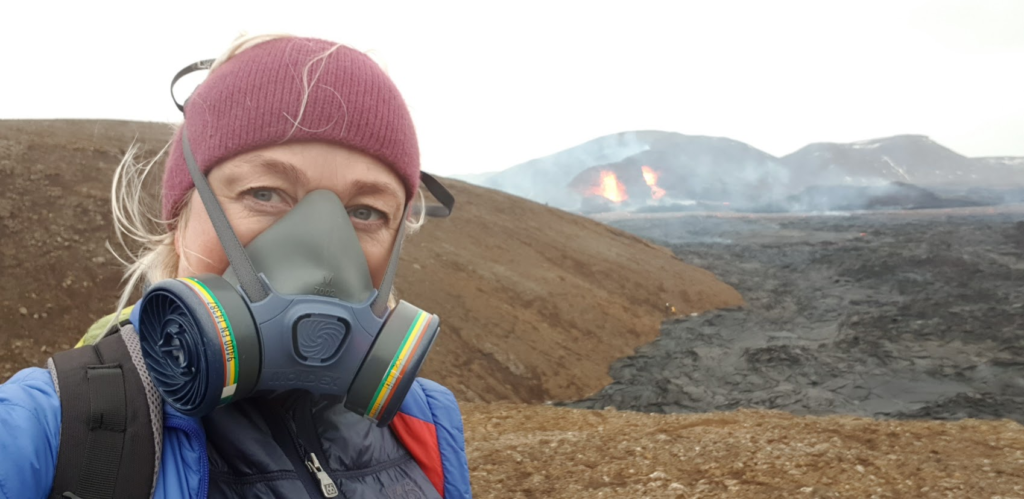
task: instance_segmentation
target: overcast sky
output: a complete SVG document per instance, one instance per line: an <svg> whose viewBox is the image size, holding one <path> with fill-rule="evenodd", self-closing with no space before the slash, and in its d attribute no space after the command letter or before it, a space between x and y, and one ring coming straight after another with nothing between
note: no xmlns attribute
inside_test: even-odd
<svg viewBox="0 0 1024 499"><path fill-rule="evenodd" d="M444 174L491 171L561 150L603 134L636 129L656 129L733 138L779 156L815 141L853 141L903 133L925 134L967 156L1024 155L1024 0L748 1L535 1L495 2L295 0L271 1L173 0L158 2L92 0L84 2L6 2L0 17L0 118L103 118L174 122L180 117L169 98L169 78L192 61L218 56L238 33L282 32L327 38L370 51L383 62L410 104L419 131L425 169Z"/></svg>

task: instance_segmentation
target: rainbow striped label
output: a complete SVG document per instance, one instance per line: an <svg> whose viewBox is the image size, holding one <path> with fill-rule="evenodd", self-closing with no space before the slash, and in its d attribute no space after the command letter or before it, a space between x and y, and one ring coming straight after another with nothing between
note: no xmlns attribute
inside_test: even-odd
<svg viewBox="0 0 1024 499"><path fill-rule="evenodd" d="M230 401L236 389L238 380L238 365L234 334L230 322L221 305L212 292L202 282L192 278L181 278L179 280L189 285L193 290L206 304L212 320L219 330L224 369L224 385L222 390L220 403L224 404Z"/></svg>
<svg viewBox="0 0 1024 499"><path fill-rule="evenodd" d="M403 378L408 367L408 362L418 348L420 343L432 320L431 316L423 311L419 311L412 324L406 334L381 383L370 402L365 416L378 420L380 414L390 401L394 389Z"/></svg>

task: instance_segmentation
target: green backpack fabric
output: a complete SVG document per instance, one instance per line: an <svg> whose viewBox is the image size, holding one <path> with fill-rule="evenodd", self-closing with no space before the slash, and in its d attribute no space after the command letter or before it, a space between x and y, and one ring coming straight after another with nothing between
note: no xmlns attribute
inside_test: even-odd
<svg viewBox="0 0 1024 499"><path fill-rule="evenodd" d="M112 313L98 320L89 328L85 334L75 346L77 348L86 345L94 345L99 341L110 328L112 319L118 314L117 322L113 325L122 325L130 320L130 315L134 306L129 306L121 311L119 314Z"/></svg>

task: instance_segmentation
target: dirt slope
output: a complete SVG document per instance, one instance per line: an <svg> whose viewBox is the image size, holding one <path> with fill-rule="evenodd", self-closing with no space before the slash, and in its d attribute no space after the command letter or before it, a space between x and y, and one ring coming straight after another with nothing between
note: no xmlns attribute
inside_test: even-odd
<svg viewBox="0 0 1024 499"><path fill-rule="evenodd" d="M114 310L120 278L118 263L103 244L112 237L109 195L112 172L134 136L158 150L171 132L166 124L78 121L0 121L0 379L4 380L23 366L42 364L55 348L67 348L75 343L93 321Z"/></svg>
<svg viewBox="0 0 1024 499"><path fill-rule="evenodd" d="M880 498L1024 498L1024 427L1011 421L897 422L848 417L797 417L783 412L746 410L698 415L663 415L500 404L464 404L467 446L475 497L508 499L529 498L767 498Z"/></svg>
<svg viewBox="0 0 1024 499"><path fill-rule="evenodd" d="M655 338L668 301L684 314L740 304L740 294L707 272L681 263L668 251L607 226L494 191L448 181L458 199L455 217L431 223L409 241L397 282L403 298L442 316L444 329L423 374L451 387L462 400L508 400L528 402L580 398L609 384L608 364ZM109 312L115 300L120 271L103 243L112 237L109 222L109 185L112 172L134 135L153 151L160 149L171 132L166 125L105 121L0 121L0 284L0 379L26 365L40 365L54 348L71 346L93 320Z"/></svg>

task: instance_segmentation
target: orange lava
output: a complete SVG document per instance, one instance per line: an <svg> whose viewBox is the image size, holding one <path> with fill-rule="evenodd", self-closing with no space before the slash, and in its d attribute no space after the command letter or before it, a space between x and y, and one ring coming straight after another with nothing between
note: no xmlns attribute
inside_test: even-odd
<svg viewBox="0 0 1024 499"><path fill-rule="evenodd" d="M620 203L627 198L625 187L618 179L616 175L610 171L601 171L601 177L600 184L597 188L595 193L598 194L615 203Z"/></svg>
<svg viewBox="0 0 1024 499"><path fill-rule="evenodd" d="M641 167L644 180L651 189L652 197L655 201L666 195L666 191L658 186L657 181L659 176L660 175L647 165Z"/></svg>

